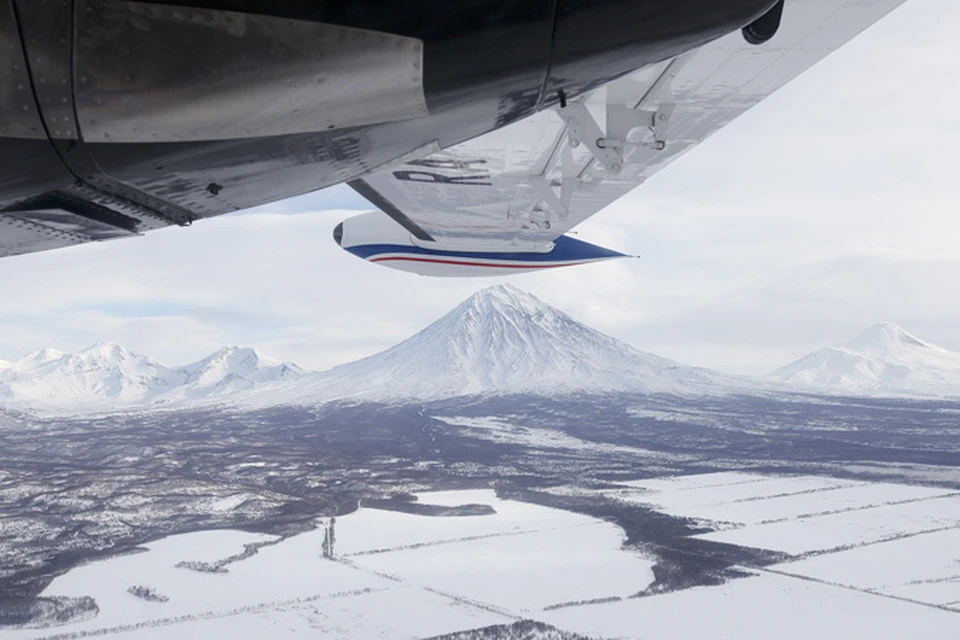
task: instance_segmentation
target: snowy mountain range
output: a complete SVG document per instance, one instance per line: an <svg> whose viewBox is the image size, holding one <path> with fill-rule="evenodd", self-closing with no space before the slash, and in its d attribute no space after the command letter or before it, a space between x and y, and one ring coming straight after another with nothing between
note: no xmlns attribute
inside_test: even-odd
<svg viewBox="0 0 960 640"><path fill-rule="evenodd" d="M49 412L97 411L147 406L174 401L223 397L251 389L256 385L286 380L302 375L303 371L294 364L280 362L263 356L252 348L226 347L197 362L179 368L170 368L152 359L115 344L100 343L72 355L52 349L39 350L14 361L0 361L0 404L13 408Z"/></svg>
<svg viewBox="0 0 960 640"><path fill-rule="evenodd" d="M960 355L920 340L892 323L877 325L846 344L816 351L764 378L737 377L685 365L639 350L584 325L533 296L507 284L479 291L416 335L380 353L321 372L305 372L295 364L267 358L251 348L228 347L189 365L172 368L115 344L99 344L72 355L47 348L9 362L0 360L0 406L40 413L73 413L222 404L250 407L319 403L334 400L423 400L479 394L526 393L545 395L609 392L665 393L690 395L791 391L856 395L883 395L929 397L960 397Z"/></svg>
<svg viewBox="0 0 960 640"><path fill-rule="evenodd" d="M877 396L936 397L960 397L960 354L922 340L893 323L885 322L872 327L853 339L843 344L818 350L772 373L770 379L797 389L824 393Z"/></svg>

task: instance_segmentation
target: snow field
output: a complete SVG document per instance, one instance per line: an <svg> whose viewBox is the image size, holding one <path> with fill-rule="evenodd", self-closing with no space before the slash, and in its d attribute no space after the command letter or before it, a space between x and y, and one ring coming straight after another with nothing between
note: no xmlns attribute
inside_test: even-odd
<svg viewBox="0 0 960 640"><path fill-rule="evenodd" d="M450 506L473 503L490 505L496 510L495 514L483 516L449 517L428 517L397 512L363 508L336 521L336 555L349 557L361 553L405 549L413 546L499 535L504 535L574 526L597 521L570 512L496 498L493 490L439 492L419 494L420 503ZM305 535L317 535L316 531Z"/></svg>
<svg viewBox="0 0 960 640"><path fill-rule="evenodd" d="M773 497L794 495L843 487L854 486L855 482L815 476L752 476L752 480L744 475L734 477L733 482L698 486L685 486L656 488L659 483L647 483L643 481L632 485L645 491L641 493L627 490L620 496L626 500L648 504L667 513L672 513L682 510L698 515L700 510L710 507L728 505L745 501L759 501Z"/></svg>
<svg viewBox="0 0 960 640"><path fill-rule="evenodd" d="M404 581L488 605L505 612L526 614L553 604L600 597L625 596L641 591L653 581L652 562L637 554L621 550L624 534L618 526L578 514L499 498L490 490L426 493L419 496L421 503L451 506L469 503L489 504L498 512L494 515L426 518L408 514L365 509L336 521L336 551L357 566L400 578Z"/></svg>
<svg viewBox="0 0 960 640"><path fill-rule="evenodd" d="M960 614L805 580L769 574L732 581L716 587L701 587L650 597L544 612L538 618L557 627L597 637L654 640L768 640L774 638L778 640L848 640L854 638L868 638L872 640L902 640L908 638L922 638L926 640L956 640L960 631Z"/></svg>
<svg viewBox="0 0 960 640"><path fill-rule="evenodd" d="M778 565L773 569L857 588L878 592L936 605L947 605L954 603L960 610L960 529L924 534Z"/></svg>
<svg viewBox="0 0 960 640"><path fill-rule="evenodd" d="M960 575L938 582L922 582L915 584L909 584L882 590L881 593L906 599L946 607L960 612Z"/></svg>
<svg viewBox="0 0 960 640"><path fill-rule="evenodd" d="M759 575L729 582L717 587L701 587L662 595L544 612L540 618L561 628L601 637L657 639L735 638L739 640L808 638L960 638L960 496L948 489L800 476L767 476L740 471L632 481L623 489L601 493L653 506L662 512L724 524L723 530L697 536L705 539L796 554L815 553L819 555L753 571Z"/></svg>
<svg viewBox="0 0 960 640"><path fill-rule="evenodd" d="M84 565L51 582L43 596L93 596L101 610L93 620L50 629L7 631L5 639L42 638L65 633L189 638L285 636L295 632L333 638L413 638L510 622L519 616L539 612L544 606L574 600L631 595L652 582L651 561L620 549L624 533L613 524L577 514L496 498L493 490L423 493L421 503L451 506L473 503L488 504L498 511L492 515L434 517L364 508L336 520L336 560L321 558L324 527L283 540L270 536L223 530L178 535L148 544L149 551ZM255 554L224 565L227 573L210 573L175 566L182 561L215 562L241 553L250 543L266 543ZM126 592L133 584L150 587L170 601L149 603Z"/></svg>
<svg viewBox="0 0 960 640"><path fill-rule="evenodd" d="M652 560L621 548L625 533L616 525L575 513L497 498L492 490L423 493L417 502L443 506L488 504L496 514L473 516L426 516L366 508L336 519L335 561L321 558L324 527L286 539L234 531L208 531L172 537L146 545L151 550L81 566L51 583L43 595L94 596L101 610L94 620L43 630L4 631L4 639L41 638L76 632L144 638L276 637L373 638L416 638L510 622L519 617L539 619L560 628L601 638L783 640L848 638L954 640L960 636L960 497L937 489L812 477L727 473L636 481L620 492L664 505L663 510L715 515L744 526L699 537L792 553L817 552L821 555L749 570L757 575L710 587L699 587L641 598L630 597L653 583ZM270 543L251 556L225 565L227 573L214 574L174 567L180 560L214 562L240 553L248 543ZM131 585L145 585L170 598L166 603L146 602L125 592ZM842 510L825 515L805 516L807 508L827 506ZM775 523L757 524L774 512L786 518Z"/></svg>
<svg viewBox="0 0 960 640"><path fill-rule="evenodd" d="M698 536L704 539L784 552L797 555L871 543L960 525L960 494L950 489L887 483L872 483L816 476L770 476L738 472L726 472L625 482L626 489L604 491L605 495L647 505L668 514L717 524L720 530Z"/></svg>
<svg viewBox="0 0 960 640"><path fill-rule="evenodd" d="M552 429L516 426L502 419L494 417L459 417L431 416L435 419L450 425L469 429L472 433L492 442L518 444L539 448L572 449L579 451L595 451L599 453L620 453L624 452L654 454L656 453L646 449L593 442L574 437Z"/></svg>
<svg viewBox="0 0 960 640"><path fill-rule="evenodd" d="M273 537L236 531L220 530L178 535L151 543L148 552L122 556L82 566L54 580L42 595L63 596L93 596L101 611L93 620L65 627L46 630L40 636L66 630L73 632L134 625L145 621L181 617L195 617L273 602L328 595L353 590L387 588L390 582L319 558L319 545L313 553L305 554L302 549L290 554L279 545L261 548L257 554L242 561L226 565L227 574L210 573L175 567L180 561L198 561L211 562L242 552L246 543L271 541ZM148 602L130 595L126 590L133 585L149 586L170 600L164 603ZM35 637L38 632L6 631L5 638Z"/></svg>
<svg viewBox="0 0 960 640"><path fill-rule="evenodd" d="M935 530L960 526L960 496L941 496L905 503L879 506L795 520L783 521L715 532L698 536L704 539L744 546L780 551L794 555L835 550L844 547L862 545Z"/></svg>
<svg viewBox="0 0 960 640"><path fill-rule="evenodd" d="M601 522L568 526L559 529L435 545L409 550L356 557L352 560L359 566L401 578L405 582L492 606L499 610L528 617L551 605L608 597L626 597L643 590L653 581L652 562L637 554L621 550L623 539L622 531L614 525Z"/></svg>
<svg viewBox="0 0 960 640"><path fill-rule="evenodd" d="M227 611L183 621L166 621L134 630L118 629L116 633L124 638L143 639L209 640L215 638L253 639L299 637L335 640L422 638L462 629L509 623L514 619L453 601L449 597L397 584L382 590L341 594L292 602L270 603L244 611Z"/></svg>
<svg viewBox="0 0 960 640"><path fill-rule="evenodd" d="M952 494L951 490L884 483L828 487L816 490L756 500L738 501L709 506L666 510L673 515L748 525L810 517L917 500L922 500Z"/></svg>
<svg viewBox="0 0 960 640"><path fill-rule="evenodd" d="M719 472L691 475L673 476L650 478L632 481L622 482L623 485L646 491L678 491L739 484L764 482L770 478L766 476L740 471L724 471Z"/></svg>

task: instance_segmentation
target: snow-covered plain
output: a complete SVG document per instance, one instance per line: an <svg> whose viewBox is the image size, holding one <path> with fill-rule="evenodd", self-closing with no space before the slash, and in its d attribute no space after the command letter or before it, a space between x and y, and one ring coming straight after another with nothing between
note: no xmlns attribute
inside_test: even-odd
<svg viewBox="0 0 960 640"><path fill-rule="evenodd" d="M447 518L451 522L439 531L424 531L422 517L402 514L373 514L374 519L389 520L378 527L364 522L366 531L396 532L398 540L387 544L368 535L364 541L366 549L351 553L348 545L346 555L355 565L381 573L401 577L403 581L447 593L506 612L523 615L553 605L602 597L626 597L644 589L653 581L650 560L622 550L623 531L613 524L564 511L539 507L515 501L491 500L488 492L456 492L456 497L464 496L466 502L493 503L498 517ZM431 499L431 493L421 498L431 504L442 504L444 500Z"/></svg>
<svg viewBox="0 0 960 640"><path fill-rule="evenodd" d="M866 546L826 555L812 557L780 566L780 570L829 582L933 604L960 608L960 527L946 530L894 540L883 544Z"/></svg>
<svg viewBox="0 0 960 640"><path fill-rule="evenodd" d="M801 535L796 543L788 543L785 534L777 533L780 546L762 547L794 553L816 550L810 547L815 539L824 539L823 520L814 520L808 526L802 523L815 518L836 515L836 522L850 520L855 530L860 518L871 518L873 513L880 513L878 519L884 521L882 528L870 529L875 533L888 530L885 511L874 512L867 509L876 507L886 509L899 505L909 514L911 508L905 504L958 495L955 491L940 488L876 482L866 482L817 476L764 476L735 472L722 472L710 474L643 480L630 483L624 488L605 492L622 500L647 505L672 515L711 522L725 531L703 537L751 546L750 539L758 529L754 525L779 526L773 532L807 527L816 530L816 535ZM829 536L839 536L837 527L831 527ZM923 514L929 505L925 504L917 508ZM842 515L846 512L863 512L858 515ZM951 498L946 504L953 505L955 500Z"/></svg>
<svg viewBox="0 0 960 640"><path fill-rule="evenodd" d="M840 550L847 547L871 544L913 535L960 527L960 496L955 495L937 497L895 504L874 506L804 518L754 525L702 535L704 539L744 546L782 551L793 555Z"/></svg>
<svg viewBox="0 0 960 640"><path fill-rule="evenodd" d="M101 610L96 619L58 628L4 632L4 638L35 638L67 633L122 634L137 637L263 637L300 631L326 637L361 638L420 637L512 621L551 604L614 595L624 597L644 589L653 579L650 560L635 552L622 550L623 531L613 524L569 512L496 498L492 490L422 494L419 503L440 505L487 504L497 511L491 515L431 517L367 508L336 519L335 560L321 558L325 528L284 539L233 531L208 531L176 536L150 543L148 551L84 565L53 581L43 596L93 596ZM267 543L250 556L225 565L223 574L175 566L184 561L213 562L239 553L250 543ZM147 586L170 599L163 603L145 601L126 592L133 585Z"/></svg>
<svg viewBox="0 0 960 640"><path fill-rule="evenodd" d="M866 482L817 476L785 476L722 472L711 474L644 480L628 483L622 488L606 490L604 494L626 501L647 505L665 513L711 523L716 531L698 536L704 539L783 552L794 555L830 551L856 545L869 544L930 531L960 527L960 493L949 489L878 482Z"/></svg>
<svg viewBox="0 0 960 640"><path fill-rule="evenodd" d="M84 565L55 580L43 595L94 596L101 610L95 619L57 628L4 632L11 639L123 634L143 638L275 637L416 638L530 618L597 638L690 639L843 638L956 640L960 623L960 497L945 489L818 477L726 472L641 480L601 489L559 487L557 492L592 492L719 524L719 531L699 537L737 542L798 555L773 566L744 568L753 575L718 585L632 598L653 582L652 558L623 548L624 532L613 524L571 512L497 498L491 490L423 493L417 502L437 506L490 505L496 514L461 516L426 516L368 507L336 519L335 559L321 558L325 527L285 539L233 531L208 531L172 537L149 544L150 551ZM250 543L261 545L256 554L222 565L226 572L208 573L175 566L182 561L214 562L240 553ZM170 601L148 602L126 592L133 584L150 587Z"/></svg>
<svg viewBox="0 0 960 640"><path fill-rule="evenodd" d="M577 608L560 609L543 613L541 619L560 628L596 637L641 639L684 640L812 640L845 640L849 639L892 640L919 638L926 640L956 640L960 626L960 613L930 607L790 577L767 573L762 575L735 580L716 587L700 587L656 596Z"/></svg>
<svg viewBox="0 0 960 640"><path fill-rule="evenodd" d="M935 488L806 476L769 476L736 471L635 481L616 489L602 489L602 495L653 506L662 511L713 524L719 531L697 537L798 554L798 559L751 571L756 575L713 587L701 587L648 597L544 612L540 619L557 627L593 636L622 638L753 639L865 638L878 639L922 638L954 639L960 636L960 499L956 492Z"/></svg>
<svg viewBox="0 0 960 640"><path fill-rule="evenodd" d="M733 482L727 483L722 480L727 474L707 474L703 477L707 484L691 485L680 484L672 486L665 481L641 481L629 484L631 488L621 492L621 497L625 500L648 504L669 514L684 511L683 515L697 515L701 510L712 507L800 494L805 494L847 486L852 486L854 482L825 477L809 476L747 476L739 474L729 476Z"/></svg>
<svg viewBox="0 0 960 640"><path fill-rule="evenodd" d="M590 451L598 453L641 453L649 455L659 455L651 450L638 447L616 445L586 440L569 435L555 429L520 426L513 424L507 419L492 416L488 417L432 416L436 419L449 425L465 428L487 440L498 443L517 444L543 449L569 449L579 451Z"/></svg>

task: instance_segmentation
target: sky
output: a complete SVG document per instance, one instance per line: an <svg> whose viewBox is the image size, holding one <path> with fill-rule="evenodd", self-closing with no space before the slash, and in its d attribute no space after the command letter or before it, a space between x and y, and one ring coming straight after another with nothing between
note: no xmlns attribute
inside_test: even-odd
<svg viewBox="0 0 960 640"><path fill-rule="evenodd" d="M878 321L893 321L926 340L960 352L960 90L960 2L908 0L904 6L634 191L576 229L580 238L641 257L503 278L454 280L425 278L366 263L342 251L330 238L335 223L371 207L345 186L136 238L0 260L0 358L13 359L45 346L73 352L97 342L116 342L173 366L197 360L223 345L247 345L310 369L322 369L379 351L415 333L480 288L509 281L593 327L639 348L686 363L741 374L764 374L815 349L847 340Z"/></svg>

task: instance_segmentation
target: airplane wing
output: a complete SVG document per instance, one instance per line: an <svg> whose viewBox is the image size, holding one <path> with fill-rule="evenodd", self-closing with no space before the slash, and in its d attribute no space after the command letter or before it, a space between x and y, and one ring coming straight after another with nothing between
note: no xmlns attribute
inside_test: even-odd
<svg viewBox="0 0 960 640"><path fill-rule="evenodd" d="M351 234L350 219L338 231L342 247L368 260L378 261L389 255L388 265L424 273L425 254L433 262L466 256L490 266L494 260L479 260L487 252L507 257L494 266L512 266L525 253L543 264L560 236L636 187L900 5L904 0L786 0L779 30L771 40L757 47L735 32L693 51L637 71L574 101L565 101L514 124L447 149L422 149L421 153L349 184L406 230L412 250L407 264L396 242L383 241L368 217L360 216L362 232ZM600 258L621 255L611 251Z"/></svg>

